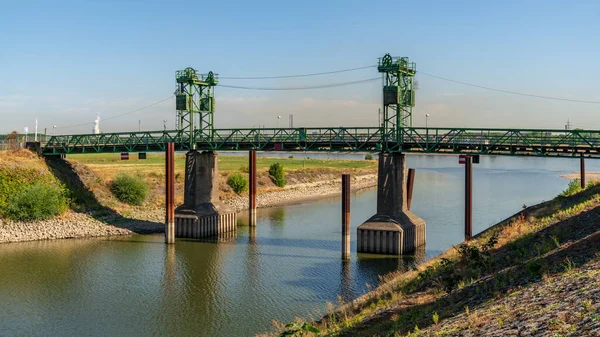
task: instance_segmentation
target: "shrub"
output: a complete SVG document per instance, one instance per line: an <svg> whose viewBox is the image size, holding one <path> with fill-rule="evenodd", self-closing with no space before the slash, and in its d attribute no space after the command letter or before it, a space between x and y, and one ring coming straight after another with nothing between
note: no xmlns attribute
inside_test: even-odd
<svg viewBox="0 0 600 337"><path fill-rule="evenodd" d="M270 166L269 170L269 174L271 177L276 186L280 187L284 187L285 186L287 182L285 178L284 166L279 163L275 163Z"/></svg>
<svg viewBox="0 0 600 337"><path fill-rule="evenodd" d="M239 173L235 173L231 175L230 175L227 180L227 185L231 187L235 193L239 194L247 190L248 190L248 182L247 178L243 175Z"/></svg>
<svg viewBox="0 0 600 337"><path fill-rule="evenodd" d="M366 154L364 159L367 160L373 160L373 158L372 154L368 153Z"/></svg>
<svg viewBox="0 0 600 337"><path fill-rule="evenodd" d="M64 189L58 186L46 185L39 182L38 181L20 191L10 195L7 199L7 204L4 210L4 214L7 218L18 221L41 220L50 218L58 215L65 211L67 207L67 202Z"/></svg>
<svg viewBox="0 0 600 337"><path fill-rule="evenodd" d="M288 157L289 159L293 159L295 157L293 155L289 155Z"/></svg>
<svg viewBox="0 0 600 337"><path fill-rule="evenodd" d="M249 173L249 167L247 165L243 165L241 166L240 166L239 170L244 173Z"/></svg>
<svg viewBox="0 0 600 337"><path fill-rule="evenodd" d="M122 202L132 205L136 205L139 206L143 204L148 194L148 188L144 180L141 176L134 176L122 173L116 177L111 186L111 190L115 197Z"/></svg>
<svg viewBox="0 0 600 337"><path fill-rule="evenodd" d="M566 190L559 194L559 196L563 197L567 197L577 193L577 192L581 191L580 179L575 179L571 181L570 181Z"/></svg>
<svg viewBox="0 0 600 337"><path fill-rule="evenodd" d="M44 174L44 173L35 168L25 168L20 166L16 168L0 167L0 209L6 208L8 197L21 191L22 191L24 186L30 186L35 183L38 182L44 185L55 186L58 184L51 174Z"/></svg>

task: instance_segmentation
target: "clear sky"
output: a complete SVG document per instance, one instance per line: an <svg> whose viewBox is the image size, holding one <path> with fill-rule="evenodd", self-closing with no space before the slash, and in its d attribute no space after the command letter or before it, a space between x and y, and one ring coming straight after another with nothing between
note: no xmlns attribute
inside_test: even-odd
<svg viewBox="0 0 600 337"><path fill-rule="evenodd" d="M519 92L600 102L600 2L596 1L293 1L16 1L0 0L0 133L33 128L37 116L41 130L57 125L56 134L91 132L95 117L108 118L160 101L173 95L175 87L174 71L190 66L202 72L212 71L223 76L271 76L329 71L372 65L383 55L406 56L417 63L417 71L465 82ZM465 86L417 74L420 87L414 112L415 126L425 124L425 114L430 113L429 126L563 128L568 118L574 128L600 129L600 104L573 103L517 96ZM281 126L287 126L287 115L293 112L296 126L373 126L377 124L377 110L380 104L381 81L375 81L346 87L298 91L258 91L216 87L216 127L277 126L277 116L282 115ZM101 123L102 132L137 130L139 119L143 130L161 130L166 118L168 129L174 126L174 98L149 108ZM353 72L296 79L257 81L221 80L221 84L252 86L308 86L373 78L379 76L375 67ZM88 122L85 126L64 128Z"/></svg>

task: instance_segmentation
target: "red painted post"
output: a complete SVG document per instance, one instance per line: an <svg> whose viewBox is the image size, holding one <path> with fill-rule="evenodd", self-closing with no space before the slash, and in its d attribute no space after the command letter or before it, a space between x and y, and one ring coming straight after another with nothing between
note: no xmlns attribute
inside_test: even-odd
<svg viewBox="0 0 600 337"><path fill-rule="evenodd" d="M175 240L174 203L174 143L167 143L166 152L166 217L165 240L166 244L172 244Z"/></svg>
<svg viewBox="0 0 600 337"><path fill-rule="evenodd" d="M472 157L467 155L465 163L465 234L465 241L469 241L472 237Z"/></svg>
<svg viewBox="0 0 600 337"><path fill-rule="evenodd" d="M585 177L585 162L584 155L585 154L581 153L580 162L580 180L581 188L584 189L586 184Z"/></svg>
<svg viewBox="0 0 600 337"><path fill-rule="evenodd" d="M409 168L408 170L407 183L407 208L410 212L411 207L413 190L415 173L415 169L413 168Z"/></svg>
<svg viewBox="0 0 600 337"><path fill-rule="evenodd" d="M342 174L342 259L346 260L350 259L350 174Z"/></svg>
<svg viewBox="0 0 600 337"><path fill-rule="evenodd" d="M254 151L249 151L249 212L249 226L256 226L256 190L257 186L256 177L256 151L252 150Z"/></svg>

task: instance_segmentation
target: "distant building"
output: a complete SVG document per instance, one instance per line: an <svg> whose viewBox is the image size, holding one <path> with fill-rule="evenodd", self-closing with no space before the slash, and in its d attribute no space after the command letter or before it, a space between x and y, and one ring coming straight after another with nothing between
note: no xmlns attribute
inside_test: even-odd
<svg viewBox="0 0 600 337"><path fill-rule="evenodd" d="M95 121L94 123L93 134L99 134L101 133L99 123L100 125L100 118L101 117L97 116Z"/></svg>

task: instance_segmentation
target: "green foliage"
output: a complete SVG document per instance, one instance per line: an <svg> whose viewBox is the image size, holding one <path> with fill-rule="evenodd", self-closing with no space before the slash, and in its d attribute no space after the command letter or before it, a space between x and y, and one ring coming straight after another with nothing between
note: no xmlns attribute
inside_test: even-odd
<svg viewBox="0 0 600 337"><path fill-rule="evenodd" d="M4 215L8 218L13 220L22 221L41 220L50 218L58 215L65 211L67 207L67 201L65 197L65 191L61 187L54 185L45 185L38 181L33 184L28 186L20 191L9 195L7 199L7 204L4 209Z"/></svg>
<svg viewBox="0 0 600 337"><path fill-rule="evenodd" d="M600 180L591 180L593 181L588 181L588 183L586 185L586 189L592 188L593 187L599 184L600 184Z"/></svg>
<svg viewBox="0 0 600 337"><path fill-rule="evenodd" d="M321 333L321 331L310 323L305 322L301 324L297 322L296 322L285 325L286 330L281 333L278 337L298 337L303 336L305 332L314 333Z"/></svg>
<svg viewBox="0 0 600 337"><path fill-rule="evenodd" d="M239 170L244 173L249 173L249 169L248 165L243 165L241 166L240 166Z"/></svg>
<svg viewBox="0 0 600 337"><path fill-rule="evenodd" d="M434 312L432 316L433 323L436 325L438 324L439 320L439 314L436 312Z"/></svg>
<svg viewBox="0 0 600 337"><path fill-rule="evenodd" d="M289 159L293 159L295 157L293 155L289 155L288 157Z"/></svg>
<svg viewBox="0 0 600 337"><path fill-rule="evenodd" d="M581 185L579 179L575 179L571 181L570 181L566 190L565 190L558 195L561 197L567 197L577 193L582 190L581 189Z"/></svg>
<svg viewBox="0 0 600 337"><path fill-rule="evenodd" d="M0 167L0 209L4 209L7 205L7 199L12 195L22 190L25 186L29 186L37 182L47 185L57 185L56 180L49 174L45 174L39 170L34 168L29 169L21 167L17 169L13 169L6 167Z"/></svg>
<svg viewBox="0 0 600 337"><path fill-rule="evenodd" d="M573 270L576 266L574 262L572 261L567 257L563 262L562 265L564 269L565 272L569 272Z"/></svg>
<svg viewBox="0 0 600 337"><path fill-rule="evenodd" d="M526 271L531 275L535 276L539 276L541 269L542 271L542 266L539 262L535 261L529 261L525 266Z"/></svg>
<svg viewBox="0 0 600 337"><path fill-rule="evenodd" d="M132 205L141 206L147 197L149 190L143 177L130 175L125 173L120 173L111 184L111 190L114 196L122 202Z"/></svg>
<svg viewBox="0 0 600 337"><path fill-rule="evenodd" d="M462 244L455 248L458 253L458 259L441 258L439 265L435 267L429 266L424 271L420 272L415 280L407 284L405 292L411 292L425 285L434 283L441 285L444 290L449 292L456 288L461 284L463 286L473 279L477 279L483 271L488 270L491 266L491 256L490 251L498 241L498 234L490 237L488 241L481 246Z"/></svg>
<svg viewBox="0 0 600 337"><path fill-rule="evenodd" d="M276 186L280 187L284 187L287 183L287 182L285 178L284 166L279 163L275 163L271 165L270 164L269 173L271 177Z"/></svg>
<svg viewBox="0 0 600 337"><path fill-rule="evenodd" d="M243 192L248 190L248 182L247 178L243 175L239 173L235 173L231 175L230 175L227 180L227 185L231 187L235 193L239 194Z"/></svg>
<svg viewBox="0 0 600 337"><path fill-rule="evenodd" d="M364 159L367 160L373 160L373 158L372 154L368 153L366 154Z"/></svg>

